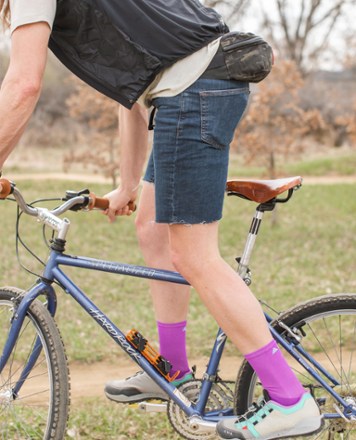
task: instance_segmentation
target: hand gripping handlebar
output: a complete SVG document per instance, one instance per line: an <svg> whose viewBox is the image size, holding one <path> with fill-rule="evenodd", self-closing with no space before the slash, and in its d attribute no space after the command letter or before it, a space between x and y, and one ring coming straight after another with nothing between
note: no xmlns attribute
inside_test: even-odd
<svg viewBox="0 0 356 440"><path fill-rule="evenodd" d="M8 197L12 192L15 185L13 183L8 180L4 178L0 178L0 199L4 199Z"/></svg>
<svg viewBox="0 0 356 440"><path fill-rule="evenodd" d="M92 209L95 208L103 210L106 210L109 206L109 200L105 198L99 197L98 197L93 193L91 191L89 195L90 201L88 205L88 209ZM132 201L131 200L128 204L130 211L134 212L136 209L136 204Z"/></svg>
<svg viewBox="0 0 356 440"><path fill-rule="evenodd" d="M98 197L93 193L91 191L88 195L79 195L66 200L64 203L50 212L55 215L59 215L76 206L81 206L82 209L93 209L95 208L105 210L109 207L109 199ZM4 178L0 178L0 199L6 199L11 193L20 207L25 213L34 216L38 216L38 208L35 208L28 205L24 199L21 193L16 187L14 183ZM136 206L134 202L130 201L128 205L132 212L136 210Z"/></svg>

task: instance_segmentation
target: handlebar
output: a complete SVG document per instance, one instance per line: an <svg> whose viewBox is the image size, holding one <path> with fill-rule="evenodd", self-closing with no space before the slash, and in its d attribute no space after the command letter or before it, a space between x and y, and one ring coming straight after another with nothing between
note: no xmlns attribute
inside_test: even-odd
<svg viewBox="0 0 356 440"><path fill-rule="evenodd" d="M89 194L85 194L72 197L66 200L63 204L49 212L55 216L62 214L76 206L80 209L87 209L91 210L95 208L105 210L109 207L109 200L101 197L97 197L94 193L90 192ZM4 178L0 178L0 199L6 199L11 193L23 212L32 216L38 216L40 208L35 208L27 204L20 191L14 183ZM130 201L128 205L131 211L136 211L136 206L134 202Z"/></svg>
<svg viewBox="0 0 356 440"><path fill-rule="evenodd" d="M102 210L106 210L109 206L109 199L96 196L94 193L90 192L89 197L91 201L88 205L88 209L90 210L94 208L96 208ZM136 210L136 204L132 201L131 200L128 204L129 209L133 212Z"/></svg>

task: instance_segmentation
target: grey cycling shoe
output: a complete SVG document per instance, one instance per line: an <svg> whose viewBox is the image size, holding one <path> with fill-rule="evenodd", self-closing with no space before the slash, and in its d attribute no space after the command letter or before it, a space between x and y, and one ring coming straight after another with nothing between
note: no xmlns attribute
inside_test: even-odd
<svg viewBox="0 0 356 440"><path fill-rule="evenodd" d="M309 393L305 393L298 402L294 405L286 407L270 400L269 397L254 405L244 416L227 417L217 424L217 433L221 439L260 440L269 440L295 436L304 436L319 431L322 425L322 417L318 406L313 398Z"/></svg>
<svg viewBox="0 0 356 440"><path fill-rule="evenodd" d="M107 383L104 390L108 399L121 403L132 403L155 399L165 401L169 400L168 395L143 371L139 371L138 373L128 378L121 380L115 380ZM187 373L183 378L171 382L176 386L177 386L194 378L192 373Z"/></svg>

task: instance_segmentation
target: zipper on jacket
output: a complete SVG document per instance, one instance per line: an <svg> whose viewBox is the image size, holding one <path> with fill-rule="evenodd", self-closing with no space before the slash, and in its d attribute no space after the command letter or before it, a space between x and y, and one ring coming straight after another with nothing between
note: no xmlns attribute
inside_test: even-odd
<svg viewBox="0 0 356 440"><path fill-rule="evenodd" d="M264 41L261 37L257 36L241 41L238 41L225 46L223 43L221 45L224 51L229 51L237 48L241 48L247 46L252 46L257 45L264 42Z"/></svg>

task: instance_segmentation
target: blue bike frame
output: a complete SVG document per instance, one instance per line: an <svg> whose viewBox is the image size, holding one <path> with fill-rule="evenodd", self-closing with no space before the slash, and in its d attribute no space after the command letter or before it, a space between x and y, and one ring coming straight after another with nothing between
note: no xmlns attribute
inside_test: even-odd
<svg viewBox="0 0 356 440"><path fill-rule="evenodd" d="M52 250L47 263L42 277L35 286L26 292L18 305L4 350L0 360L0 374L8 360L15 345L24 319L31 304L38 296L43 295L47 296L47 307L53 317L56 311L56 295L52 285L53 281L59 282L66 292L76 300L79 304L99 325L169 396L189 416L198 416L209 422L217 422L222 416L233 415L233 409L214 411L204 414L210 391L217 374L219 364L226 341L226 334L219 328L205 374L203 378L198 401L193 404L171 383L167 381L145 357L129 343L122 332L71 280L60 268L60 266L67 266L150 279L182 284L189 284L179 273L151 268L85 257L71 256ZM265 314L274 338L289 354L343 406L345 415L354 415L351 406L333 390L333 386L338 385L338 381L332 376L309 354L305 351L296 338L283 336L276 331L271 324L273 320L269 315ZM26 379L37 359L41 350L41 341L37 340L31 356L18 382L13 389L16 395ZM325 418L341 417L337 414L325 414Z"/></svg>

